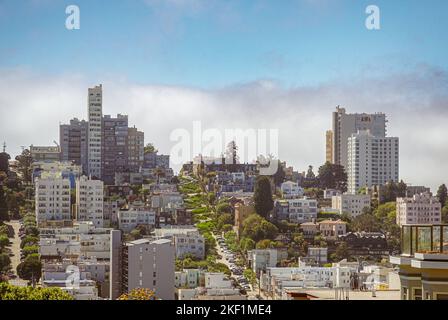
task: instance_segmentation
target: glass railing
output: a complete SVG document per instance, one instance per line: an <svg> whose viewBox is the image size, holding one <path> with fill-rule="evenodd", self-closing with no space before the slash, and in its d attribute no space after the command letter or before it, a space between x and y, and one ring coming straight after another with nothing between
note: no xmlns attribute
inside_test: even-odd
<svg viewBox="0 0 448 320"><path fill-rule="evenodd" d="M416 253L435 253L433 254L441 253L448 254L448 225L431 225L406 225L402 226L401 243L402 254L412 256Z"/></svg>

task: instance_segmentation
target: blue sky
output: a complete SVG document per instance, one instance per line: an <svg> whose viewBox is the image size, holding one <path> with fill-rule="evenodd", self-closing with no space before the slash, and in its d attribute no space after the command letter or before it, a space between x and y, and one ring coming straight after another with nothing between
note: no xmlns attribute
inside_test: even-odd
<svg viewBox="0 0 448 320"><path fill-rule="evenodd" d="M62 73L83 74L94 81L109 77L122 78L142 84L160 84L215 88L262 79L274 79L288 86L315 84L365 73L378 74L403 70L421 63L447 68L448 44L446 40L448 2L443 0L416 1L342 0L218 1L184 0L143 0L113 1L1 0L0 8L0 68L25 67L41 73L58 74ZM365 9L370 4L376 4L381 10L381 31L369 31L364 27ZM69 31L65 29L65 6L76 3L81 9L81 30Z"/></svg>

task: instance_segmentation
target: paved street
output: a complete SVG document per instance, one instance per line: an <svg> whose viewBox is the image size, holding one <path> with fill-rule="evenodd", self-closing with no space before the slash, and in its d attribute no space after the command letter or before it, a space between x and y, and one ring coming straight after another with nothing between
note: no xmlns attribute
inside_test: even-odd
<svg viewBox="0 0 448 320"><path fill-rule="evenodd" d="M10 248L13 254L11 258L12 270L15 274L17 274L16 269L18 265L21 262L20 257L20 246L21 240L19 236L20 223L16 220L12 220L12 221L5 223L12 226L14 230L14 236L11 240L10 238L11 244ZM19 278L15 279L12 279L8 282L14 285L21 286L25 286L27 285L27 281L26 281Z"/></svg>
<svg viewBox="0 0 448 320"><path fill-rule="evenodd" d="M225 264L229 269L231 269L230 264L230 262L225 259L225 254L223 250L219 244L217 240L215 235L213 234L214 239L215 237L216 242L216 246L218 254L221 256L221 259L217 259L217 262ZM257 290L254 290L256 288L252 288L253 290L246 290L248 298L249 299L257 299L256 297L258 293ZM237 275L232 272L231 273L231 277L232 277L236 280Z"/></svg>

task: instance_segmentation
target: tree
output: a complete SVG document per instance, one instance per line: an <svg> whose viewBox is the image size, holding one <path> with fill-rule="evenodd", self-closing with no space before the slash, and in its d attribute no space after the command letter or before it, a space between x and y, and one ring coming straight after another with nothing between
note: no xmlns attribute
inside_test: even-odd
<svg viewBox="0 0 448 320"><path fill-rule="evenodd" d="M155 295L154 291L151 290L146 288L138 288L132 290L128 293L122 295L116 300L158 300Z"/></svg>
<svg viewBox="0 0 448 320"><path fill-rule="evenodd" d="M242 236L249 238L257 242L261 240L268 239L274 239L278 233L278 228L267 220L256 214L252 214L247 218L243 221Z"/></svg>
<svg viewBox="0 0 448 320"><path fill-rule="evenodd" d="M438 189L437 193L437 197L439 201L440 202L442 207L444 207L447 201L448 195L447 188L445 184L442 184Z"/></svg>
<svg viewBox="0 0 448 320"><path fill-rule="evenodd" d="M346 242L341 242L337 247L334 254L332 255L333 261L340 261L344 259L348 259L350 255L349 256L349 251Z"/></svg>
<svg viewBox="0 0 448 320"><path fill-rule="evenodd" d="M33 160L30 152L28 149L24 149L26 150L23 150L22 154L16 157L15 159L17 162L18 169L22 176L22 179L26 182L31 182L32 166L32 164Z"/></svg>
<svg viewBox="0 0 448 320"><path fill-rule="evenodd" d="M221 203L216 206L216 210L218 214L232 213L232 209L229 203L225 202L227 203Z"/></svg>
<svg viewBox="0 0 448 320"><path fill-rule="evenodd" d="M228 160L234 165L238 163L238 153L237 155L238 148L235 141L231 141L227 146L226 152L225 157L226 155L226 164Z"/></svg>
<svg viewBox="0 0 448 320"><path fill-rule="evenodd" d="M278 186L282 184L284 182L285 178L286 175L283 167L279 159L278 162L277 168L277 172L273 175L273 179L276 186Z"/></svg>
<svg viewBox="0 0 448 320"><path fill-rule="evenodd" d="M21 279L28 280L33 282L33 284L38 282L41 276L42 263L41 263L40 259L33 255L34 256L29 256L22 262L17 266L17 273Z"/></svg>
<svg viewBox="0 0 448 320"><path fill-rule="evenodd" d="M144 148L144 154L153 153L157 153L158 151L154 146L152 143L148 143Z"/></svg>
<svg viewBox="0 0 448 320"><path fill-rule="evenodd" d="M4 188L2 184L0 184L0 222L7 221L9 221L9 217L7 204L5 195Z"/></svg>
<svg viewBox="0 0 448 320"><path fill-rule="evenodd" d="M233 225L234 221L233 215L226 213L224 214L223 214L218 217L216 226L218 230L222 230L224 225Z"/></svg>
<svg viewBox="0 0 448 320"><path fill-rule="evenodd" d="M7 174L9 173L9 165L10 155L8 154L9 153L4 152L0 153L0 171L1 171Z"/></svg>
<svg viewBox="0 0 448 320"><path fill-rule="evenodd" d="M7 235L0 234L0 251L2 251L5 247L9 245L9 239Z"/></svg>
<svg viewBox="0 0 448 320"><path fill-rule="evenodd" d="M245 269L243 273L243 276L247 279L249 283L253 286L256 284L257 280L255 272L251 269Z"/></svg>
<svg viewBox="0 0 448 320"><path fill-rule="evenodd" d="M448 223L448 204L446 204L442 209L442 222L444 223Z"/></svg>
<svg viewBox="0 0 448 320"><path fill-rule="evenodd" d="M141 231L138 229L133 229L130 233L131 237L135 240L141 239L142 237Z"/></svg>
<svg viewBox="0 0 448 320"><path fill-rule="evenodd" d="M319 167L318 174L318 178L320 188L325 189L336 189L346 193L347 189L347 175L343 166L342 165L332 164L330 162L326 162L323 166Z"/></svg>
<svg viewBox="0 0 448 320"><path fill-rule="evenodd" d="M254 241L250 238L242 238L240 242L240 246L243 251L247 251L255 249L256 245L255 241Z"/></svg>
<svg viewBox="0 0 448 320"><path fill-rule="evenodd" d="M8 272L11 268L11 261L9 255L5 253L0 253L0 274Z"/></svg>
<svg viewBox="0 0 448 320"><path fill-rule="evenodd" d="M360 231L373 232L379 232L380 230L380 226L376 217L372 214L366 213L362 213L364 214L359 215L352 219L352 221L350 225L350 230L355 231L362 232Z"/></svg>
<svg viewBox="0 0 448 320"><path fill-rule="evenodd" d="M11 285L7 283L0 283L0 300L38 300L75 300L72 296L59 288L46 288L20 287Z"/></svg>
<svg viewBox="0 0 448 320"><path fill-rule="evenodd" d="M265 176L258 176L256 180L254 194L255 209L256 213L263 217L268 218L271 210L273 209L274 205L272 197L271 184L269 178Z"/></svg>

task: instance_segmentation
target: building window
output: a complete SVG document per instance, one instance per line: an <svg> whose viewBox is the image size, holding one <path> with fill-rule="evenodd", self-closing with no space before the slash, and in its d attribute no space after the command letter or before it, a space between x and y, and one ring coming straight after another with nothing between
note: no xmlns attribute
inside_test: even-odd
<svg viewBox="0 0 448 320"><path fill-rule="evenodd" d="M408 289L406 287L402 287L402 300L408 300Z"/></svg>
<svg viewBox="0 0 448 320"><path fill-rule="evenodd" d="M422 289L420 288L414 288L413 291L414 291L413 294L413 300L422 300Z"/></svg>

